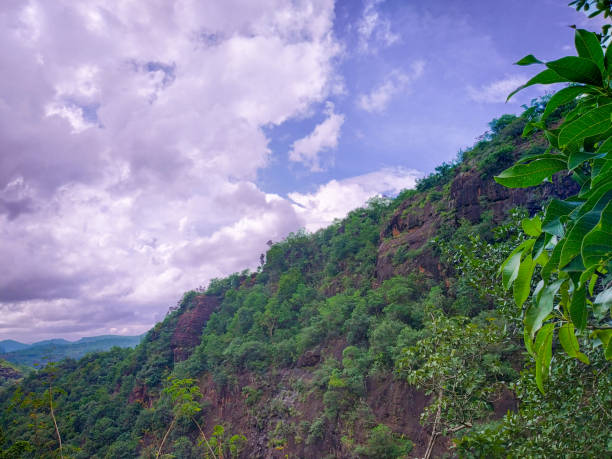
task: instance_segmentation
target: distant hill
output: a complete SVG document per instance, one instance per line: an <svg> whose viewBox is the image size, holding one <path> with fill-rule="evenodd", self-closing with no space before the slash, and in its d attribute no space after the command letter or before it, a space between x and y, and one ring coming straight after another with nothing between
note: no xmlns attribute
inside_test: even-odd
<svg viewBox="0 0 612 459"><path fill-rule="evenodd" d="M12 352L13 351L24 349L30 346L30 345L18 342L19 341L9 340L2 340L4 341L0 341L0 353Z"/></svg>
<svg viewBox="0 0 612 459"><path fill-rule="evenodd" d="M33 366L44 365L49 362L61 360L68 357L77 359L82 357L87 353L99 351L107 351L114 347L134 347L140 343L142 336L101 335L93 337L85 337L73 342L62 339L54 339L41 341L28 345L11 340L7 340L0 342L0 358L15 364L29 366Z"/></svg>

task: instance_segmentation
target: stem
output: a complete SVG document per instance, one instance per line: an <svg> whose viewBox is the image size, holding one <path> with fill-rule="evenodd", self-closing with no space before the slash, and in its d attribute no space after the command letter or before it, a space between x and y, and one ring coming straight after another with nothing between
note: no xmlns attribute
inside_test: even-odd
<svg viewBox="0 0 612 459"><path fill-rule="evenodd" d="M50 408L50 412L55 428L56 433L58 438L59 445L60 457L63 459L62 442L61 437L56 420L54 413L52 399L52 387L50 383L49 388L49 396Z"/></svg>
<svg viewBox="0 0 612 459"><path fill-rule="evenodd" d="M198 422L192 417L193 422L195 423L199 430L208 448L213 456L214 459L218 459L217 458L213 450L208 442L206 437Z"/></svg>
<svg viewBox="0 0 612 459"><path fill-rule="evenodd" d="M160 455L164 444L166 440L168 435L172 428L176 420L176 417L174 417L170 425L163 438L159 448L156 455L156 459L159 458Z"/></svg>
<svg viewBox="0 0 612 459"><path fill-rule="evenodd" d="M424 457L424 459L430 459L433 449L438 433L436 430L441 417L441 406L443 391L441 387L438 392L438 401L437 399L438 405L436 415L435 417L431 435L428 444Z"/></svg>

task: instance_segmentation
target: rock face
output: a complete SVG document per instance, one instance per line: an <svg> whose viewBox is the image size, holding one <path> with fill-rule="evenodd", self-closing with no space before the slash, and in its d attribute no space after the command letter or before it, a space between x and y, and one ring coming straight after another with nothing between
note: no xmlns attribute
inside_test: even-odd
<svg viewBox="0 0 612 459"><path fill-rule="evenodd" d="M553 181L536 187L520 189L512 189L501 186L491 179L483 179L476 170L458 173L450 183L450 199L433 202L416 202L423 197L408 199L401 204L381 233L381 242L379 246L376 270L377 281L381 282L396 275L405 275L416 270L430 275L439 280L441 276L441 270L437 258L427 244L442 224L458 226L463 218L471 223L477 223L486 209L491 215L495 223L501 223L508 214L510 210L519 206L525 208L532 215L541 210L544 204L554 197L562 199L577 194L579 190L579 185L567 176L555 176ZM403 260L396 255L401 250L409 260Z"/></svg>
<svg viewBox="0 0 612 459"><path fill-rule="evenodd" d="M6 365L4 365L0 361L0 385L12 381L17 380L22 378L24 376L20 372Z"/></svg>
<svg viewBox="0 0 612 459"><path fill-rule="evenodd" d="M213 296L198 296L194 308L183 313L180 317L171 339L171 346L174 358L174 362L179 362L187 359L193 350L201 341L202 332L205 325L211 315L219 306L219 300Z"/></svg>

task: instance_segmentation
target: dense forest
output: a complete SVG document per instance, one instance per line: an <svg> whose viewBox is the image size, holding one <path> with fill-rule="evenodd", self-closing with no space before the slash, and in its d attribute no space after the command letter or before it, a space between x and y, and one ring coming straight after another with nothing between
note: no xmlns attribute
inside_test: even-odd
<svg viewBox="0 0 612 459"><path fill-rule="evenodd" d="M518 64L546 65L546 69L526 84L569 82L569 87L531 103L520 116L502 115L474 145L395 198L375 198L328 227L311 234L301 231L271 245L259 269L212 280L205 290L185 292L177 308L151 329L136 349L116 349L54 363L0 388L0 457L146 458L151 457L340 457L353 458L450 457L605 457L612 454L610 350L610 223L612 218L611 117L610 79L612 56L600 47L600 37L578 29L576 43L580 61L543 63L530 54Z"/></svg>

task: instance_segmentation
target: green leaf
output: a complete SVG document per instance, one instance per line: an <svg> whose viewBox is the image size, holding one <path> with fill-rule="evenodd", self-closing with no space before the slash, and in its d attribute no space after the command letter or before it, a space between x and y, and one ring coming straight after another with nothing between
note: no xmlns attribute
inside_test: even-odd
<svg viewBox="0 0 612 459"><path fill-rule="evenodd" d="M532 78L526 83L516 89L507 97L506 102L515 94L521 90L527 87L537 84L549 84L572 81L564 77L563 77L553 70L549 68L541 72Z"/></svg>
<svg viewBox="0 0 612 459"><path fill-rule="evenodd" d="M517 252L508 257L502 265L502 284L506 290L509 289L512 284L518 275L518 274L522 252Z"/></svg>
<svg viewBox="0 0 612 459"><path fill-rule="evenodd" d="M598 147L597 149L597 153L608 153L612 152L612 137L610 137L602 142Z"/></svg>
<svg viewBox="0 0 612 459"><path fill-rule="evenodd" d="M521 59L515 63L515 65L524 66L535 64L543 64L543 62L537 59L534 55L530 54Z"/></svg>
<svg viewBox="0 0 612 459"><path fill-rule="evenodd" d="M536 265L529 253L522 261L519 267L518 274L513 286L513 294L515 302L519 308L521 307L528 297L530 292L531 280L535 266Z"/></svg>
<svg viewBox="0 0 612 459"><path fill-rule="evenodd" d="M522 227L524 232L528 235L534 237L538 237L542 231L541 228L541 222L540 217L536 216L532 218L524 218L521 222Z"/></svg>
<svg viewBox="0 0 612 459"><path fill-rule="evenodd" d="M526 350L531 356L535 358L536 357L535 353L533 349L533 344L528 332L526 328L524 328L523 332L523 336Z"/></svg>
<svg viewBox="0 0 612 459"><path fill-rule="evenodd" d="M582 83L598 86L602 86L602 74L597 64L590 60L582 57L571 56L567 56L560 59L546 63L547 67L555 72L561 77L571 82Z"/></svg>
<svg viewBox="0 0 612 459"><path fill-rule="evenodd" d="M603 133L611 127L612 104L606 105L592 109L562 128L559 135L559 146L563 149L570 145L575 146L581 146L584 140L588 137Z"/></svg>
<svg viewBox="0 0 612 459"><path fill-rule="evenodd" d="M557 243L552 252L549 260L547 264L543 266L541 271L541 275L543 279L548 280L552 273L558 270L559 266L559 262L565 239L560 239Z"/></svg>
<svg viewBox="0 0 612 459"><path fill-rule="evenodd" d="M572 297L570 308L570 317L573 323L579 330L583 330L586 326L587 315L586 304L586 289L583 285L583 287L575 291Z"/></svg>
<svg viewBox="0 0 612 459"><path fill-rule="evenodd" d="M565 239L559 262L559 267L562 268L568 264L573 258L580 254L583 240L587 233L593 229L599 221L600 213L596 211L591 211L582 216L570 229Z"/></svg>
<svg viewBox="0 0 612 459"><path fill-rule="evenodd" d="M582 243L581 252L585 267L588 268L601 262L605 262L612 257L612 201L604 209L601 214L601 219L597 224L584 238Z"/></svg>
<svg viewBox="0 0 612 459"><path fill-rule="evenodd" d="M497 182L504 186L512 188L524 188L534 186L539 184L545 179L553 175L553 174L566 168L566 161L555 159L538 159L527 164L518 164L507 169L494 178Z"/></svg>
<svg viewBox="0 0 612 459"><path fill-rule="evenodd" d="M539 260L546 247L549 245L553 236L545 233L541 233L534 244L532 253L533 259L539 262ZM546 258L546 263L548 260Z"/></svg>
<svg viewBox="0 0 612 459"><path fill-rule="evenodd" d="M578 340L576 338L574 330L574 326L570 323L565 323L559 330L558 334L560 342L566 352L570 357L577 358L586 364L589 364L589 360L584 354L580 352Z"/></svg>
<svg viewBox="0 0 612 459"><path fill-rule="evenodd" d="M596 158L601 155L596 153L580 151L572 151L569 156L568 161L568 169L571 171L578 167L586 161Z"/></svg>
<svg viewBox="0 0 612 459"><path fill-rule="evenodd" d="M604 71L604 54L598 38L595 33L582 29L577 29L575 35L575 44L579 57L589 59L595 63L603 74Z"/></svg>
<svg viewBox="0 0 612 459"><path fill-rule="evenodd" d="M539 389L543 393L545 393L543 385L544 381L546 381L548 377L550 366L550 362L552 358L552 343L554 331L554 324L551 323L546 325L539 331L535 341L534 350L536 354L536 383Z"/></svg>
<svg viewBox="0 0 612 459"><path fill-rule="evenodd" d="M600 340L604 348L605 356L606 360L612 360L612 329L605 329L601 330L596 330L593 335Z"/></svg>
<svg viewBox="0 0 612 459"><path fill-rule="evenodd" d="M575 208L581 204L580 202L562 201L558 199L552 199L546 209L542 224L542 230L548 233L559 237L563 237L564 231L560 219L570 214Z"/></svg>
<svg viewBox="0 0 612 459"><path fill-rule="evenodd" d="M593 161L591 173L592 185L594 187L596 187L604 180L612 175L612 158L610 159L597 159Z"/></svg>
<svg viewBox="0 0 612 459"><path fill-rule="evenodd" d="M551 113L560 106L568 103L574 100L574 99L588 90L588 88L581 86L569 86L571 87L564 88L560 90L553 95L548 102L544 111L541 118L542 121L546 120Z"/></svg>
<svg viewBox="0 0 612 459"><path fill-rule="evenodd" d="M607 177L606 177L597 184L592 186L590 190L582 197L587 199L583 204L575 209L568 215L571 220L576 220L591 211L601 212L603 209L612 198L612 175Z"/></svg>
<svg viewBox="0 0 612 459"><path fill-rule="evenodd" d="M566 280L558 280L552 284L541 289L534 297L532 302L525 313L524 321L525 327L531 339L541 327L543 323L552 311L554 306L554 296L564 282Z"/></svg>

